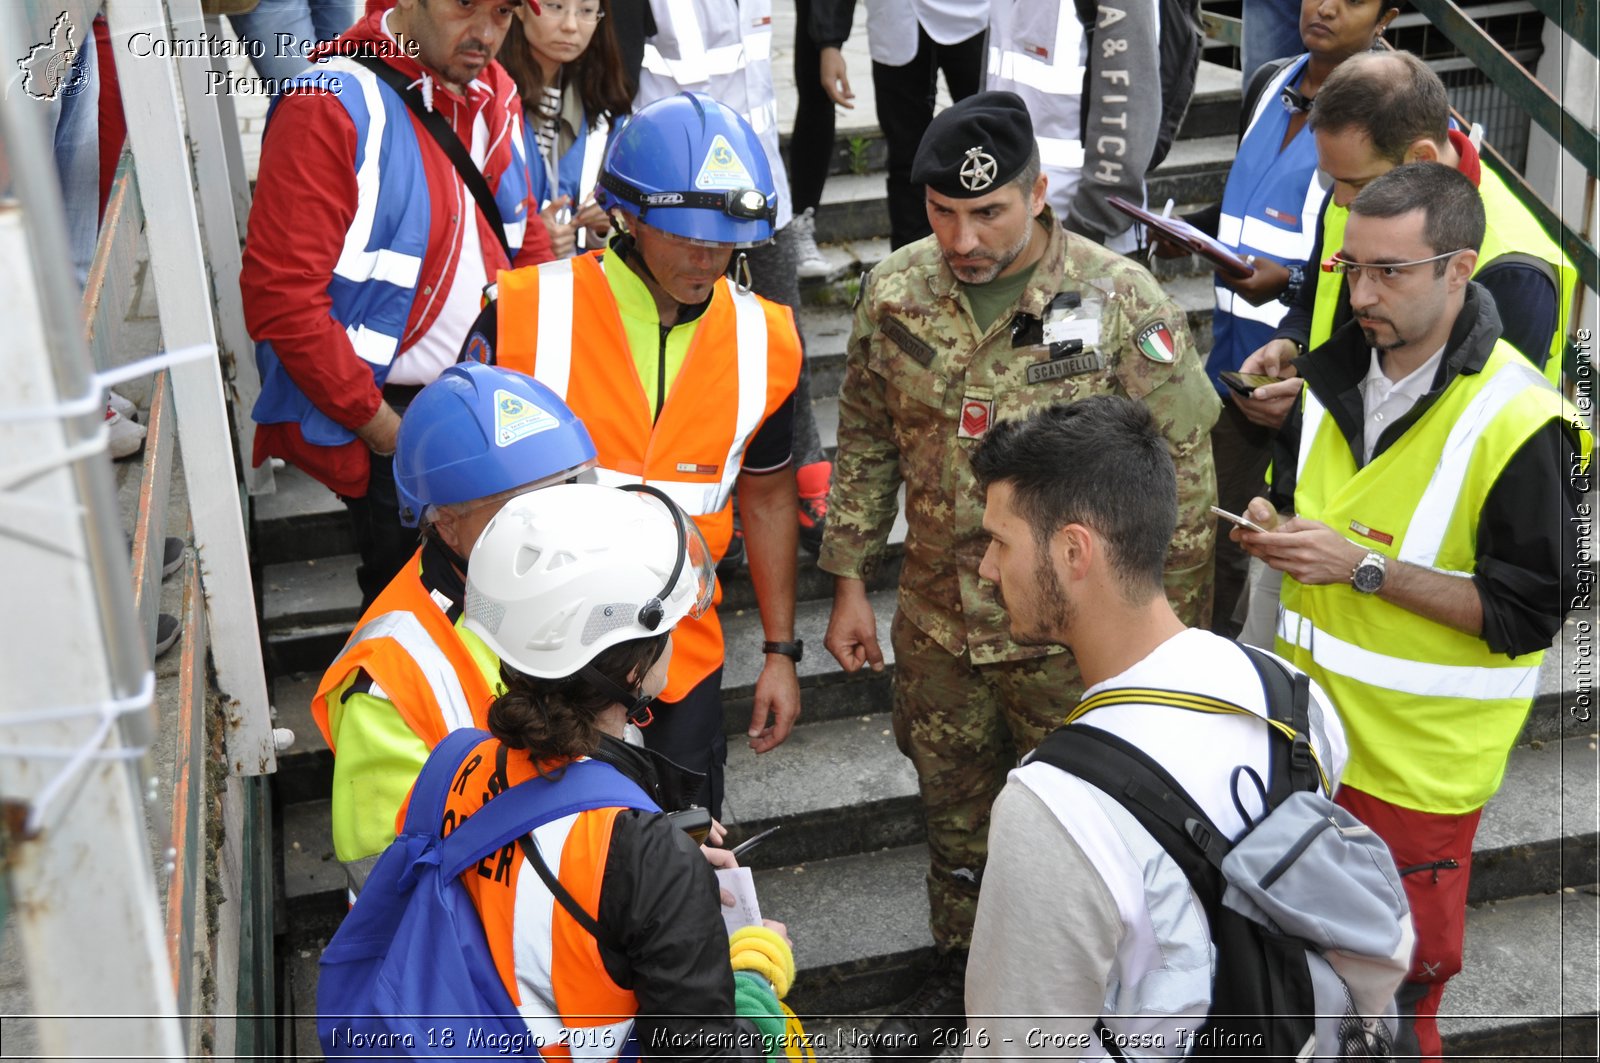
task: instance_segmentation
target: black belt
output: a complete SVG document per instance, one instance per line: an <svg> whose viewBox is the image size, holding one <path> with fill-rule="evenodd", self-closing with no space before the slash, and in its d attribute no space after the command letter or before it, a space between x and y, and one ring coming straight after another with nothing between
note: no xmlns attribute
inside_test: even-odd
<svg viewBox="0 0 1600 1063"><path fill-rule="evenodd" d="M387 384L382 389L382 397L386 403L397 411L401 411L410 405L422 389L423 385L409 385Z"/></svg>

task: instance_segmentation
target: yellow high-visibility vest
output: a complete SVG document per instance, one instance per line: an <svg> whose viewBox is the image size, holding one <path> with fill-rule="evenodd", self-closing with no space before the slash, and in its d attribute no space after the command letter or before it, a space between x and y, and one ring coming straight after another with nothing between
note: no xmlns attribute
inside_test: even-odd
<svg viewBox="0 0 1600 1063"><path fill-rule="evenodd" d="M1346 726L1350 755L1341 782L1405 808L1457 815L1481 807L1496 790L1536 690L1542 651L1511 657L1490 651L1484 641L1355 590L1348 582L1307 586L1284 576L1276 651L1309 674L1332 697ZM1477 527L1485 501L1511 456L1550 420L1561 419L1575 431L1584 461L1592 451L1592 437L1578 426L1575 412L1513 347L1498 341L1480 374L1460 375L1396 442L1362 468L1340 428L1310 390L1306 388L1295 507L1299 515L1325 523L1352 541L1389 558L1468 577L1475 570Z"/></svg>

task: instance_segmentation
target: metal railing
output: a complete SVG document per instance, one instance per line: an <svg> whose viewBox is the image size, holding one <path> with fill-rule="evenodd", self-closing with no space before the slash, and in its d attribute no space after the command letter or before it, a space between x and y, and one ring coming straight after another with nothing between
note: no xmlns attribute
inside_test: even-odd
<svg viewBox="0 0 1600 1063"><path fill-rule="evenodd" d="M1573 113L1512 54L1452 0L1413 0L1411 8L1444 36L1465 59L1517 108L1545 131L1584 168L1592 185L1600 174L1600 132ZM1493 143L1485 143L1484 151L1521 201L1558 242L1576 268L1584 288L1600 293L1600 256L1592 234L1574 227L1529 184L1520 171ZM1600 57L1600 28L1597 24L1597 0L1526 0L1535 9L1591 55ZM1242 39L1241 19L1202 10L1201 21L1209 40L1238 48ZM1595 200L1592 190L1587 202Z"/></svg>

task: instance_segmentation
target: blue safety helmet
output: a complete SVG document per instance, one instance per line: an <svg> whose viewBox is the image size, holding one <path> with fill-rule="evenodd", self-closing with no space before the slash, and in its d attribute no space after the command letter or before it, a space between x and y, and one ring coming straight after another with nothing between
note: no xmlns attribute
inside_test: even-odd
<svg viewBox="0 0 1600 1063"><path fill-rule="evenodd" d="M685 92L647 104L628 120L607 151L595 199L605 209L617 208L660 231L688 239L725 246L751 247L771 240L778 201L768 159L757 134L737 112L706 94Z"/></svg>
<svg viewBox="0 0 1600 1063"><path fill-rule="evenodd" d="M416 527L429 507L471 501L525 486L530 490L567 480L596 464L597 452L586 427L552 390L522 373L470 361L448 367L416 396L402 418L393 462L402 525Z"/></svg>

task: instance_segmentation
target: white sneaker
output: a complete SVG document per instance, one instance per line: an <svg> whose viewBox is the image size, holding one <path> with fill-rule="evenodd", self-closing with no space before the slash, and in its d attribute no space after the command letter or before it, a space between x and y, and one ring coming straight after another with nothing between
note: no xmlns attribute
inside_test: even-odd
<svg viewBox="0 0 1600 1063"><path fill-rule="evenodd" d="M808 208L803 212L794 216L790 226L794 233L794 244L797 261L797 274L803 278L819 278L828 276L833 272L832 268L821 254L815 239L815 225L814 208Z"/></svg>
<svg viewBox="0 0 1600 1063"><path fill-rule="evenodd" d="M109 437L108 449L113 459L123 459L135 455L141 450L146 434L146 428L124 417L108 404L105 419Z"/></svg>
<svg viewBox="0 0 1600 1063"><path fill-rule="evenodd" d="M136 404L113 390L108 390L107 395L109 407L127 420L137 422L139 419Z"/></svg>

